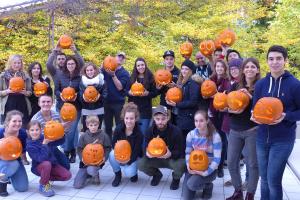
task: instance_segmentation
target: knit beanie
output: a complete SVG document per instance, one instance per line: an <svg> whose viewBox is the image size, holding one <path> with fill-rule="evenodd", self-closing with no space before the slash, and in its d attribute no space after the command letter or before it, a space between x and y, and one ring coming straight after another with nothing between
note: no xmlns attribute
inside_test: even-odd
<svg viewBox="0 0 300 200"><path fill-rule="evenodd" d="M228 65L230 69L231 68L234 67L241 68L243 61L242 59L234 59L230 61Z"/></svg>
<svg viewBox="0 0 300 200"><path fill-rule="evenodd" d="M191 60L187 59L181 64L181 68L183 66L185 66L192 70L193 73L195 73L196 69L194 64Z"/></svg>

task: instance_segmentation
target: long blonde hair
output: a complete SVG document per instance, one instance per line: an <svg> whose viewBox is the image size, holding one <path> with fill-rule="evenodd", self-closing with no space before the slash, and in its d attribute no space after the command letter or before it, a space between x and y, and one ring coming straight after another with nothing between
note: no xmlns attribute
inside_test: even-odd
<svg viewBox="0 0 300 200"><path fill-rule="evenodd" d="M180 73L177 81L177 84L182 86L183 85L186 83L193 74L192 70L190 69L189 68L189 72L187 76L187 77L184 78L182 75L181 71Z"/></svg>
<svg viewBox="0 0 300 200"><path fill-rule="evenodd" d="M21 55L17 54L12 54L14 55L10 55L6 64L6 66L5 70L8 70L12 68L13 61L16 59L20 59L22 64L22 66L20 70L21 71L25 70L24 69L23 57Z"/></svg>

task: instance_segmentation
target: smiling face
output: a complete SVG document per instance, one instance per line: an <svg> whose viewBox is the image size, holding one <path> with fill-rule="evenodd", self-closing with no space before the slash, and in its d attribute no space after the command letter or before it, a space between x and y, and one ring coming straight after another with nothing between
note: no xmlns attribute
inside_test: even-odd
<svg viewBox="0 0 300 200"><path fill-rule="evenodd" d="M217 62L215 68L216 74L219 76L223 76L225 73L225 67L221 62Z"/></svg>
<svg viewBox="0 0 300 200"><path fill-rule="evenodd" d="M271 52L268 54L268 58L267 62L270 69L272 75L279 76L284 73L284 68L287 61L288 60L284 59L283 54L279 52Z"/></svg>
<svg viewBox="0 0 300 200"><path fill-rule="evenodd" d="M88 65L90 66L87 66L85 71L88 78L92 78L96 75L95 74L96 71L92 65Z"/></svg>
<svg viewBox="0 0 300 200"><path fill-rule="evenodd" d="M237 79L239 76L240 71L239 68L234 66L235 67L231 67L230 70L230 75L235 79Z"/></svg>
<svg viewBox="0 0 300 200"><path fill-rule="evenodd" d="M20 58L16 57L12 60L12 62L11 69L16 72L16 71L20 71L22 69L23 63L22 65L22 60Z"/></svg>
<svg viewBox="0 0 300 200"><path fill-rule="evenodd" d="M136 117L134 112L126 112L124 118L124 122L127 129L131 129L131 131L134 127L136 122Z"/></svg>
<svg viewBox="0 0 300 200"><path fill-rule="evenodd" d="M184 78L188 77L189 76L190 68L186 66L183 65L181 68L181 73Z"/></svg>
<svg viewBox="0 0 300 200"><path fill-rule="evenodd" d="M231 52L228 56L228 63L233 60L235 59L239 59L239 55L235 52Z"/></svg>
<svg viewBox="0 0 300 200"><path fill-rule="evenodd" d="M65 55L57 55L56 62L59 67L63 67L65 65L66 57Z"/></svg>
<svg viewBox="0 0 300 200"><path fill-rule="evenodd" d="M39 99L38 103L41 108L41 111L44 112L50 111L53 104L53 101L51 97L49 96L41 96Z"/></svg>
<svg viewBox="0 0 300 200"><path fill-rule="evenodd" d="M153 119L155 123L155 124L159 130L164 130L162 129L166 128L168 121L168 116L158 113L159 114L154 115Z"/></svg>
<svg viewBox="0 0 300 200"><path fill-rule="evenodd" d="M67 63L67 68L70 73L74 72L74 71L76 67L76 62L73 60L68 60Z"/></svg>
<svg viewBox="0 0 300 200"><path fill-rule="evenodd" d="M200 113L199 113L195 115L194 118L195 127L201 131L205 131L207 128L208 122L204 116Z"/></svg>
<svg viewBox="0 0 300 200"><path fill-rule="evenodd" d="M41 129L38 124L35 124L33 125L29 128L28 133L32 139L33 140L38 140L40 138L41 130Z"/></svg>
<svg viewBox="0 0 300 200"><path fill-rule="evenodd" d="M137 61L136 63L136 67L139 74L144 74L145 72L146 66L144 62L142 61Z"/></svg>
<svg viewBox="0 0 300 200"><path fill-rule="evenodd" d="M31 72L33 77L39 77L40 73L41 73L41 69L39 65L37 64L35 65L33 66L35 67L33 67Z"/></svg>
<svg viewBox="0 0 300 200"><path fill-rule="evenodd" d="M166 56L164 59L164 61L166 68L172 68L174 66L175 58L172 56Z"/></svg>
<svg viewBox="0 0 300 200"><path fill-rule="evenodd" d="M19 115L14 115L10 118L12 119L7 123L6 127L9 131L10 129L10 132L17 132L21 129L22 125L22 117Z"/></svg>
<svg viewBox="0 0 300 200"><path fill-rule="evenodd" d="M259 70L257 66L252 62L248 62L244 67L244 68L243 72L247 80L248 79L254 79L259 72Z"/></svg>

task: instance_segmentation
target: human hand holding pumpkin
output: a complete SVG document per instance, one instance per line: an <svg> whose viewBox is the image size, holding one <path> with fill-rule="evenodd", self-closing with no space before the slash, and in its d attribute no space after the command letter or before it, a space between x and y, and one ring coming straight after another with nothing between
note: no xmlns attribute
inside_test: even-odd
<svg viewBox="0 0 300 200"><path fill-rule="evenodd" d="M165 99L167 104L171 106L174 106L175 108L176 104L176 103L172 101L170 101L166 99Z"/></svg>
<svg viewBox="0 0 300 200"><path fill-rule="evenodd" d="M171 157L171 153L169 149L168 148L167 146L167 150L166 154L160 157L157 157L163 159L167 159Z"/></svg>
<svg viewBox="0 0 300 200"><path fill-rule="evenodd" d="M241 91L248 95L251 100L252 98L252 96L246 88L243 88L238 91Z"/></svg>
<svg viewBox="0 0 300 200"><path fill-rule="evenodd" d="M253 114L253 110L251 110L251 116L250 120L256 123L257 124L263 124L259 122L254 118Z"/></svg>
<svg viewBox="0 0 300 200"><path fill-rule="evenodd" d="M145 90L143 94L140 96L148 96L149 95L149 91Z"/></svg>
<svg viewBox="0 0 300 200"><path fill-rule="evenodd" d="M42 144L46 144L46 145L54 140L46 139L45 137L42 143Z"/></svg>
<svg viewBox="0 0 300 200"><path fill-rule="evenodd" d="M279 123L285 118L286 114L287 113L282 113L280 118L276 120L272 123L268 125L275 125Z"/></svg>
<svg viewBox="0 0 300 200"><path fill-rule="evenodd" d="M245 109L237 110L236 111L229 108L228 107L228 111L229 113L238 114L242 113L244 110Z"/></svg>
<svg viewBox="0 0 300 200"><path fill-rule="evenodd" d="M191 170L189 166L190 165L187 165L187 169L189 173L193 175L197 174L197 171L195 170Z"/></svg>
<svg viewBox="0 0 300 200"><path fill-rule="evenodd" d="M20 91L20 93L26 96L30 96L30 92L27 91L24 89Z"/></svg>
<svg viewBox="0 0 300 200"><path fill-rule="evenodd" d="M176 87L177 86L175 82L174 84L173 80L172 82L167 84L167 87L172 88L172 87Z"/></svg>
<svg viewBox="0 0 300 200"><path fill-rule="evenodd" d="M107 73L111 76L114 77L115 75L115 71L111 71L110 69L104 68Z"/></svg>
<svg viewBox="0 0 300 200"><path fill-rule="evenodd" d="M70 47L70 48L74 53L77 52L77 49L74 43L72 43Z"/></svg>
<svg viewBox="0 0 300 200"><path fill-rule="evenodd" d="M156 84L156 89L160 90L163 86L164 85L158 84Z"/></svg>
<svg viewBox="0 0 300 200"><path fill-rule="evenodd" d="M149 158L155 158L149 154L147 150L146 152L146 156Z"/></svg>

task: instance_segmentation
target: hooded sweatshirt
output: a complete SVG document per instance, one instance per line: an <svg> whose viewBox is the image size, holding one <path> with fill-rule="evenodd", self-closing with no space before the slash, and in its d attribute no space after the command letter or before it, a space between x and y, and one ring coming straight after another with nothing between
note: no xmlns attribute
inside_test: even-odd
<svg viewBox="0 0 300 200"><path fill-rule="evenodd" d="M275 125L259 125L257 139L258 141L267 142L276 142L293 141L295 140L296 126L296 121L300 121L300 81L298 80L286 70L285 73L276 79L268 73L266 77L258 81L255 85L255 89L253 97L253 107L260 98L265 97L273 97L278 98L282 101L284 110L286 114L285 118L279 123Z"/></svg>

